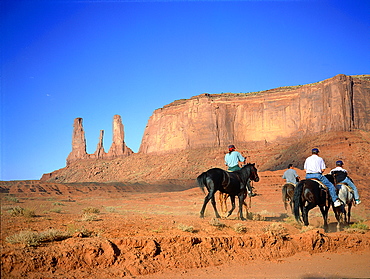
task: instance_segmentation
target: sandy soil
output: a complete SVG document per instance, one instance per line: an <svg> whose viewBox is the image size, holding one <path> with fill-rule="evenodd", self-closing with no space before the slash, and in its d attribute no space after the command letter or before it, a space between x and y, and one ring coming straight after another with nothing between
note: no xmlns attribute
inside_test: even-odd
<svg viewBox="0 0 370 279"><path fill-rule="evenodd" d="M147 278L356 278L370 277L370 231L346 228L337 232L336 223L332 210L329 216L330 231L325 233L322 228L322 220L318 207L310 211L311 226L303 227L295 222L290 213L285 211L281 198L282 171L260 172L260 182L254 184L258 195L252 198L248 221L239 220L235 211L229 218L214 219L214 212L209 204L204 220L198 217L205 196L198 187L175 185L163 187L135 184L131 185L107 184L67 184L45 183L38 181L0 182L1 198L1 246L2 278ZM33 232L38 235L52 229L69 235L65 238L42 242L35 246L26 246L25 242L15 243L14 239L21 232ZM352 222L370 226L367 194L362 204L353 208ZM35 212L36 217L10 216L14 207L21 207ZM359 181L358 186L362 192L366 183Z"/></svg>

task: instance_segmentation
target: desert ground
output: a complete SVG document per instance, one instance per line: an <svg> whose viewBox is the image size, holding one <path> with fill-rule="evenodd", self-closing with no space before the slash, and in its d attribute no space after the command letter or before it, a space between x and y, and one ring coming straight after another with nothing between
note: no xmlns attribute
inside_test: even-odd
<svg viewBox="0 0 370 279"><path fill-rule="evenodd" d="M207 207L205 216L202 220L199 215L205 194L191 180L187 185L172 184L162 185L110 183L79 183L61 184L36 181L0 181L1 199L1 278L139 278L143 279L162 278L370 278L370 230L368 192L364 191L366 181L357 176L359 191L364 193L361 204L352 208L351 225L337 230L337 224L331 208L329 216L329 232L324 232L322 218L318 208L311 210L309 216L311 226L305 227L295 221L289 209L285 210L281 197L281 189L284 181L281 177L284 170L259 172L260 181L254 184L257 195L248 202L250 207L247 220L243 221L237 218L237 210L228 218L216 219L210 203ZM303 178L303 171L297 170Z"/></svg>

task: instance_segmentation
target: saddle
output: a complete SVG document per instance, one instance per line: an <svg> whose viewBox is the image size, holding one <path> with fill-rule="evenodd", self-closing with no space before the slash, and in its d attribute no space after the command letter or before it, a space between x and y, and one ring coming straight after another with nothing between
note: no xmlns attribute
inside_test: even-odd
<svg viewBox="0 0 370 279"><path fill-rule="evenodd" d="M321 188L324 190L328 190L327 186L322 182L318 179L316 178L310 178L310 179L315 181L316 182L320 185L320 189Z"/></svg>

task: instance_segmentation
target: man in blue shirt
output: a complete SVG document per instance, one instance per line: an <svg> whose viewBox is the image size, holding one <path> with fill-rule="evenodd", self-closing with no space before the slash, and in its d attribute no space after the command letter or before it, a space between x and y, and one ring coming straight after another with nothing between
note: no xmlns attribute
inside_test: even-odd
<svg viewBox="0 0 370 279"><path fill-rule="evenodd" d="M229 151L225 156L225 163L228 168L228 171L233 171L240 170L239 162L242 163L246 162L245 161L245 159L238 151L234 150L236 149L234 145L229 145L228 147Z"/></svg>

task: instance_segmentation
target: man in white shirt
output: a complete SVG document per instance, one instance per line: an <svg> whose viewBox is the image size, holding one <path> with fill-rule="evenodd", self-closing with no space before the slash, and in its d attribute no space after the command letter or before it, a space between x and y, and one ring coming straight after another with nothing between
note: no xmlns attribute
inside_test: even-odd
<svg viewBox="0 0 370 279"><path fill-rule="evenodd" d="M342 204L338 198L335 187L327 178L323 175L322 174L326 168L325 162L322 158L318 156L319 152L318 148L313 148L312 151L312 155L306 159L305 163L304 164L304 168L306 172L306 179L315 178L319 179L322 183L326 185L328 189L333 202L334 202L334 207L338 207Z"/></svg>

